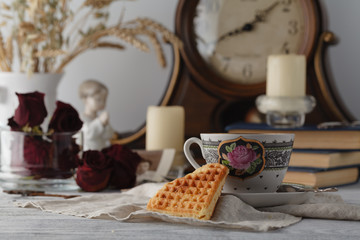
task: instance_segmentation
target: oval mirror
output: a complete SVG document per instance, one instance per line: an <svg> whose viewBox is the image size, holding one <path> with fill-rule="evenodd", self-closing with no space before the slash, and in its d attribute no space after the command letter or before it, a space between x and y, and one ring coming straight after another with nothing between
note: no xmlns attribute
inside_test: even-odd
<svg viewBox="0 0 360 240"><path fill-rule="evenodd" d="M144 125L146 117L146 113L148 105L166 105L170 93L176 80L177 68L180 60L177 50L172 48L169 44L163 44L164 51L167 63L167 67L163 68L158 63L156 54L151 46L150 53L145 53L127 44L125 50L107 49L97 49L85 52L74 59L65 69L65 74L59 86L58 93L58 98L63 101L71 103L81 113L84 107L78 95L78 87L84 80L91 79L95 79L105 84L109 90L106 109L110 115L110 123L115 130L120 133L130 132L129 136L118 143L127 143L132 141L141 136L145 131ZM121 14L124 16L123 21L127 21L142 17L150 18L162 24L173 32L174 18L177 1L159 0L139 0L135 1L127 1L114 3L110 9L110 16L109 23L117 23ZM152 6L162 6L157 9Z"/></svg>

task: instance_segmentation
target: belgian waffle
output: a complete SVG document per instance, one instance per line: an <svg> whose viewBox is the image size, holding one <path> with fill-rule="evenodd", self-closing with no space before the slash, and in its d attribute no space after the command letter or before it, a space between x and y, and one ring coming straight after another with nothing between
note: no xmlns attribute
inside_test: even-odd
<svg viewBox="0 0 360 240"><path fill-rule="evenodd" d="M189 217L206 220L210 219L212 215L219 197L227 175L229 171L228 168L218 163L213 163L204 165L193 172L166 184L150 199L147 205L147 210L154 211L171 215L183 217Z"/></svg>

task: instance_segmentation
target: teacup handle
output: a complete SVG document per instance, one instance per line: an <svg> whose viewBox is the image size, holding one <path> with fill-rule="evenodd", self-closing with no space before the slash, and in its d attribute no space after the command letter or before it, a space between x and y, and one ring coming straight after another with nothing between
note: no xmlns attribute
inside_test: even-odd
<svg viewBox="0 0 360 240"><path fill-rule="evenodd" d="M202 156L204 156L204 151L203 147L202 142L199 138L193 137L185 141L183 150L186 157L189 162L195 169L200 168L200 166L195 160L192 155L190 150L190 146L194 143L198 145L200 145L199 146L201 150Z"/></svg>

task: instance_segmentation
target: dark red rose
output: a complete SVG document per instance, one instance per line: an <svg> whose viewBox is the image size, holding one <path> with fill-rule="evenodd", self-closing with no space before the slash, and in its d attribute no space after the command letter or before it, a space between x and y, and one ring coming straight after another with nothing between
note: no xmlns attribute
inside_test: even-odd
<svg viewBox="0 0 360 240"><path fill-rule="evenodd" d="M47 171L44 170L52 166L50 155L51 147L51 143L42 139L40 136L26 136L24 142L24 160L26 163L26 167L30 170L32 175L41 175Z"/></svg>
<svg viewBox="0 0 360 240"><path fill-rule="evenodd" d="M100 191L106 188L107 186L113 169L109 166L111 165L110 159L106 158L102 152L94 150L89 150L83 153L83 158L81 163L82 165L78 167L76 177L76 182L83 190L91 192Z"/></svg>
<svg viewBox="0 0 360 240"><path fill-rule="evenodd" d="M105 156L113 160L113 172L110 181L110 185L118 189L130 188L134 186L136 181L136 171L137 167L141 160L141 157L126 146L116 144L102 150Z"/></svg>
<svg viewBox="0 0 360 240"><path fill-rule="evenodd" d="M107 168L110 166L111 160L105 157L105 156L102 152L95 150L88 150L83 153L83 165L86 165L95 170L102 170Z"/></svg>
<svg viewBox="0 0 360 240"><path fill-rule="evenodd" d="M44 101L44 94L36 91L36 92L22 94L16 93L19 101L19 105L15 111L14 120L18 125L18 126L22 127L27 124L31 127L41 125L47 115L47 112Z"/></svg>
<svg viewBox="0 0 360 240"><path fill-rule="evenodd" d="M125 164L121 162L115 162L114 165L113 173L112 173L109 185L114 188L119 189L125 189L134 187L134 186L136 182L136 175L133 171L129 166L128 164Z"/></svg>
<svg viewBox="0 0 360 240"><path fill-rule="evenodd" d="M55 132L75 132L81 129L83 124L83 123L80 119L78 112L69 104L64 103L60 101L56 102L57 107L50 121L49 126L49 130L52 130L51 129Z"/></svg>
<svg viewBox="0 0 360 240"><path fill-rule="evenodd" d="M82 165L77 168L76 178L76 182L80 188L81 187L84 191L93 192L100 191L106 188L108 184L110 177L112 169L110 168L102 170L95 170L90 167L86 165Z"/></svg>
<svg viewBox="0 0 360 240"><path fill-rule="evenodd" d="M135 169L136 169L138 164L137 160L141 160L141 158L137 153L132 151L131 149L126 146L118 144L114 144L109 147L103 149L102 152L104 155L116 161L123 162L129 162L131 166ZM135 161L130 161L133 160Z"/></svg>

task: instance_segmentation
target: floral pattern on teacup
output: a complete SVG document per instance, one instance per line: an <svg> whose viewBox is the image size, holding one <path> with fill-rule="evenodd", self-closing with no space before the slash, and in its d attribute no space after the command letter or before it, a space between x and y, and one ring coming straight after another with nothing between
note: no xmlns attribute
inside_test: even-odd
<svg viewBox="0 0 360 240"><path fill-rule="evenodd" d="M218 162L228 167L230 176L235 176L244 179L256 176L257 175L262 172L265 166L265 148L259 141L240 137L233 140L222 141L218 148L218 153L219 157Z"/></svg>

